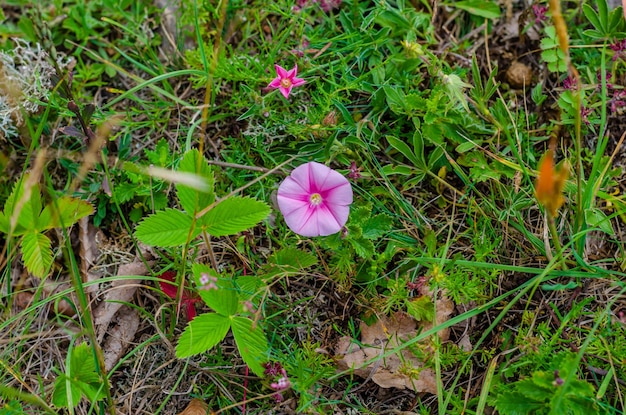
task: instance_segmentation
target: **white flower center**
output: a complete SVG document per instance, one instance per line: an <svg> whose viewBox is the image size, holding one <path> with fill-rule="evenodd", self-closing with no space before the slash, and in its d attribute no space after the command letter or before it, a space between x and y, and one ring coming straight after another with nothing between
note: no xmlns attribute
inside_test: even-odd
<svg viewBox="0 0 626 415"><path fill-rule="evenodd" d="M320 205L321 204L323 200L320 194L318 193L312 193L310 197L310 201L311 205L316 206Z"/></svg>

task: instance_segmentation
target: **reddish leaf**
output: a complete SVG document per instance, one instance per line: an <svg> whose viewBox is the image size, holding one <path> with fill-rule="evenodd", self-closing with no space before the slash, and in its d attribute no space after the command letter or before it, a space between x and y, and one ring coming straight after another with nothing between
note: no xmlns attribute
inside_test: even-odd
<svg viewBox="0 0 626 415"><path fill-rule="evenodd" d="M176 278L176 272L172 271L166 271L159 276L159 278L167 281L158 281L162 292L167 296L173 299L177 299L178 287L175 282ZM195 293L185 287L182 293L181 302L181 306L185 308L188 321L192 320L196 317L195 303L201 301L201 300Z"/></svg>

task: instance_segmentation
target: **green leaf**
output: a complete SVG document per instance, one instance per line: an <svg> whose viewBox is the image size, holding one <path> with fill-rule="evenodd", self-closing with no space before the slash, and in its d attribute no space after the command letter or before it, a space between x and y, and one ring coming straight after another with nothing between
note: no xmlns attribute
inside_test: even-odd
<svg viewBox="0 0 626 415"><path fill-rule="evenodd" d="M39 221L39 229L43 230L60 227L69 227L76 223L83 217L88 216L94 212L93 206L89 202L67 196L63 196L56 201L51 203L46 206L41 214Z"/></svg>
<svg viewBox="0 0 626 415"><path fill-rule="evenodd" d="M274 252L268 259L268 264L276 265L284 267L292 267L301 270L308 268L318 263L318 261L316 256L308 252L296 248L288 247Z"/></svg>
<svg viewBox="0 0 626 415"><path fill-rule="evenodd" d="M200 229L196 227L190 235L189 235L193 222L191 217L183 212L169 208L162 211L159 211L143 220L138 226L135 232L135 236L142 242L148 245L152 246L171 247L184 245L188 239L192 240L200 233Z"/></svg>
<svg viewBox="0 0 626 415"><path fill-rule="evenodd" d="M222 201L201 218L202 223L209 234L215 236L223 236L232 235L245 230L254 226L268 216L270 212L270 207L263 202L246 197L242 197L235 196L226 199Z"/></svg>
<svg viewBox="0 0 626 415"><path fill-rule="evenodd" d="M266 337L261 328L258 324L249 319L244 317L234 316L232 319L232 330L238 349L243 360L258 377L263 377L265 368L264 370L263 364L267 362L269 358L269 348Z"/></svg>
<svg viewBox="0 0 626 415"><path fill-rule="evenodd" d="M406 157L412 163L414 167L421 168L425 168L425 161L417 157L410 148L407 144L393 136L385 136L386 139L390 145Z"/></svg>
<svg viewBox="0 0 626 415"><path fill-rule="evenodd" d="M411 300L405 300L406 309L408 314L409 314L418 321L432 321L434 316L435 312L434 304L429 296L424 295Z"/></svg>
<svg viewBox="0 0 626 415"><path fill-rule="evenodd" d="M372 241L361 236L357 238L350 238L349 240L355 251L357 255L362 258L367 259L371 258L374 254L375 250Z"/></svg>
<svg viewBox="0 0 626 415"><path fill-rule="evenodd" d="M406 114L407 111L406 98L403 92L400 88L396 86L384 85L383 88L387 101L388 106L394 113L402 115L402 114Z"/></svg>
<svg viewBox="0 0 626 415"><path fill-rule="evenodd" d="M498 395L495 405L496 408L501 415L529 415L545 406L541 403L532 401L520 393L513 391L508 391Z"/></svg>
<svg viewBox="0 0 626 415"><path fill-rule="evenodd" d="M186 212L190 215L194 215L211 204L215 201L214 188L214 176L212 171L206 160L200 154L197 149L189 151L185 154L178 167L178 171L182 172L195 174L201 177L208 185L209 192L204 192L186 185L179 183L176 184L177 195L181 205Z"/></svg>
<svg viewBox="0 0 626 415"><path fill-rule="evenodd" d="M82 396L86 396L92 402L105 398L105 393L102 387L100 377L97 373L93 352L87 344L84 343L71 349L66 370L66 374L61 374L55 381L55 386L53 394L53 402L55 406L62 407L73 407L77 406Z"/></svg>
<svg viewBox="0 0 626 415"><path fill-rule="evenodd" d="M27 183L30 175L26 174L14 185L12 192L6 200L3 213L8 222L10 228L10 221L16 209L19 209L17 220L13 234L18 235L23 234L25 231L37 228L39 215L41 211L41 201L40 188L38 183L33 183L27 188ZM30 191L30 196L26 191Z"/></svg>
<svg viewBox="0 0 626 415"><path fill-rule="evenodd" d="M207 305L219 314L226 316L234 315L237 311L239 299L231 280L222 277L215 271L207 265L194 263L192 267L195 281L198 287L198 292L200 296ZM201 279L204 273L207 276L216 288L208 288L202 284Z"/></svg>
<svg viewBox="0 0 626 415"><path fill-rule="evenodd" d="M71 377L86 383L97 383L101 380L97 373L96 364L94 358L94 354L90 347L87 343L82 343L72 349L70 358L71 360Z"/></svg>
<svg viewBox="0 0 626 415"><path fill-rule="evenodd" d="M230 327L230 318L216 313L207 313L196 317L190 321L179 339L176 349L176 357L181 358L187 357L205 352L213 347L224 339Z"/></svg>
<svg viewBox="0 0 626 415"><path fill-rule="evenodd" d="M136 195L137 189L137 185L133 183L120 183L114 187L114 196L115 200L119 203L125 203L129 201Z"/></svg>
<svg viewBox="0 0 626 415"><path fill-rule="evenodd" d="M532 378L527 378L516 382L516 390L528 399L540 402L546 402L553 396L553 386L551 385L554 380L554 374L540 371L533 373Z"/></svg>
<svg viewBox="0 0 626 415"><path fill-rule="evenodd" d="M148 160L153 164L162 167L167 167L171 162L170 149L168 141L164 138L163 138L157 142L154 151L146 149L144 151Z"/></svg>
<svg viewBox="0 0 626 415"><path fill-rule="evenodd" d="M597 31L603 31L603 26L600 20L599 16L593 8L593 7L586 3L582 5L583 12L586 17L589 21L594 27Z"/></svg>
<svg viewBox="0 0 626 415"><path fill-rule="evenodd" d="M67 376L65 374L61 374L55 379L52 401L53 405L60 408L75 407L79 402L82 396L80 387Z"/></svg>
<svg viewBox="0 0 626 415"><path fill-rule="evenodd" d="M23 261L27 269L35 276L41 278L45 277L50 268L53 258L52 259L51 242L49 238L35 230L31 230L26 232L22 238L21 248Z"/></svg>
<svg viewBox="0 0 626 415"><path fill-rule="evenodd" d="M609 235L613 235L614 231L611 224L609 219L603 211L597 208L590 208L585 210L585 219L587 223L590 227L597 227L603 232Z"/></svg>
<svg viewBox="0 0 626 415"><path fill-rule="evenodd" d="M452 5L466 11L471 14L481 17L489 19L496 19L500 17L500 7L496 3L492 1L480 0L468 0L464 1L458 1L451 4Z"/></svg>
<svg viewBox="0 0 626 415"><path fill-rule="evenodd" d="M9 218L5 216L4 212L0 212L0 232L7 234L9 233L10 226L9 222Z"/></svg>
<svg viewBox="0 0 626 415"><path fill-rule="evenodd" d="M392 218L384 214L378 214L368 219L362 226L362 235L363 237L371 240L378 239L391 229L392 223Z"/></svg>

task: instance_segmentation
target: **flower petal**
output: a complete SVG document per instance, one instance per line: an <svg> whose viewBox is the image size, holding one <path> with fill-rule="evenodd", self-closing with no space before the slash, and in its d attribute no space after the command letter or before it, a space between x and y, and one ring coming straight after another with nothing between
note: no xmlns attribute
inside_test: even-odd
<svg viewBox="0 0 626 415"><path fill-rule="evenodd" d="M313 208L309 213L311 213L307 220L301 223L300 228L295 230L295 232L301 235L310 237L319 236L327 236L339 232L347 220L349 211L349 207L340 207L340 210L336 212L332 211L326 206L322 205Z"/></svg>
<svg viewBox="0 0 626 415"><path fill-rule="evenodd" d="M280 91L285 98L288 98L290 93L292 89L292 85L290 85L290 86L286 88L281 86L280 89Z"/></svg>
<svg viewBox="0 0 626 415"><path fill-rule="evenodd" d="M305 79L299 78L294 77L291 81L292 81L292 86L295 87L300 86L306 83Z"/></svg>
<svg viewBox="0 0 626 415"><path fill-rule="evenodd" d="M291 79L295 77L297 74L297 69L298 71L297 64L292 69L288 71L286 76Z"/></svg>
<svg viewBox="0 0 626 415"><path fill-rule="evenodd" d="M280 77L276 77L276 78L272 80L268 86L270 88L279 88L281 85L281 79Z"/></svg>
<svg viewBox="0 0 626 415"><path fill-rule="evenodd" d="M278 65L275 65L275 69L277 74L279 78L287 78L288 76L288 71Z"/></svg>
<svg viewBox="0 0 626 415"><path fill-rule="evenodd" d="M309 162L295 168L291 173L289 177L297 183L299 184L303 191L307 193L307 197L309 197L311 193L316 192L318 188L312 188L314 172L313 170L314 166L312 165L317 165L321 166L326 169L328 169L327 167L319 163L313 162Z"/></svg>
<svg viewBox="0 0 626 415"><path fill-rule="evenodd" d="M308 202L310 196L309 191L308 184L304 183L307 187L303 187L303 183L295 179L292 173L292 176L288 176L280 185L278 191L278 197L284 197Z"/></svg>
<svg viewBox="0 0 626 415"><path fill-rule="evenodd" d="M308 203L298 203L293 201L288 204L289 210L282 211L286 223L290 229L298 234L305 236L317 236L317 227L311 219L314 213L314 211ZM314 229L308 230L310 226L314 226Z"/></svg>
<svg viewBox="0 0 626 415"><path fill-rule="evenodd" d="M320 163L314 162L309 162L294 169L289 177L285 179L279 188L277 198L279 207L289 228L293 231L304 236L326 236L339 232L348 220L350 205L353 200L353 193L349 181L341 174ZM310 200L312 193L319 193L322 197L322 203L316 206L311 204Z"/></svg>

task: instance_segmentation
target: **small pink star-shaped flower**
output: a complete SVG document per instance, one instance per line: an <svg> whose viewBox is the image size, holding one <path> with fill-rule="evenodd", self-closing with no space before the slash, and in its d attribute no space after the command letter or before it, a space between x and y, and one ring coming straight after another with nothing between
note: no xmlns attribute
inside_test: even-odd
<svg viewBox="0 0 626 415"><path fill-rule="evenodd" d="M279 88L280 91L285 98L288 98L291 91L293 87L301 86L305 83L305 79L298 78L296 77L297 73L297 65L294 66L294 68L288 71L278 65L274 65L278 76L268 85L268 88Z"/></svg>

